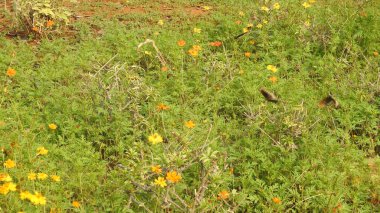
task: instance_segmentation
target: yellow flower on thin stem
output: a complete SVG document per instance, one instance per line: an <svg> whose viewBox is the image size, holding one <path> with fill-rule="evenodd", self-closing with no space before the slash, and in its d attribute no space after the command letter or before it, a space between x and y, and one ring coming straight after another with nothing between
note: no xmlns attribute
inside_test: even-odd
<svg viewBox="0 0 380 213"><path fill-rule="evenodd" d="M48 178L48 175L44 173L38 173L37 175L37 179L40 180L44 180Z"/></svg>
<svg viewBox="0 0 380 213"><path fill-rule="evenodd" d="M28 180L36 180L37 176L37 174L33 172L29 173L27 176Z"/></svg>
<svg viewBox="0 0 380 213"><path fill-rule="evenodd" d="M267 65L267 70L274 72L273 73L277 72L277 67L273 65Z"/></svg>
<svg viewBox="0 0 380 213"><path fill-rule="evenodd" d="M194 27L193 32L199 34L201 33L201 29L199 28L195 28Z"/></svg>
<svg viewBox="0 0 380 213"><path fill-rule="evenodd" d="M60 182L61 181L60 176L56 175L51 175L50 178L55 182Z"/></svg>
<svg viewBox="0 0 380 213"><path fill-rule="evenodd" d="M301 5L305 8L307 8L311 7L311 4L307 3L309 2L305 2Z"/></svg>
<svg viewBox="0 0 380 213"><path fill-rule="evenodd" d="M48 127L52 130L56 130L57 129L57 125L53 123L49 124Z"/></svg>
<svg viewBox="0 0 380 213"><path fill-rule="evenodd" d="M187 121L186 120L185 125L186 127L191 129L195 127L195 123L191 120Z"/></svg>
<svg viewBox="0 0 380 213"><path fill-rule="evenodd" d="M4 167L8 169L16 167L16 162L10 159L6 160L8 161L5 161L3 165L4 165Z"/></svg>
<svg viewBox="0 0 380 213"><path fill-rule="evenodd" d="M273 4L273 9L278 10L280 9L280 4L277 2Z"/></svg>
<svg viewBox="0 0 380 213"><path fill-rule="evenodd" d="M154 185L157 185L163 188L166 186L167 186L166 180L162 177L158 177L156 180L155 178Z"/></svg>
<svg viewBox="0 0 380 213"><path fill-rule="evenodd" d="M47 155L48 151L48 150L43 147L38 147L37 150L37 155Z"/></svg>
<svg viewBox="0 0 380 213"><path fill-rule="evenodd" d="M164 142L163 141L163 140L162 136L157 133L155 133L153 134L148 137L148 141L154 145L160 143Z"/></svg>
<svg viewBox="0 0 380 213"><path fill-rule="evenodd" d="M5 173L0 173L0 181L7 182L11 182L12 180L11 176L9 174Z"/></svg>
<svg viewBox="0 0 380 213"><path fill-rule="evenodd" d="M162 20L160 20L156 23L161 26L164 25L164 21Z"/></svg>
<svg viewBox="0 0 380 213"><path fill-rule="evenodd" d="M270 9L268 7L264 6L263 6L259 9L262 11L269 12Z"/></svg>
<svg viewBox="0 0 380 213"><path fill-rule="evenodd" d="M35 192L35 194L29 197L31 198L29 200L33 203L31 204L38 205L46 205L46 199L41 193Z"/></svg>
<svg viewBox="0 0 380 213"><path fill-rule="evenodd" d="M80 208L81 205L79 201L73 201L72 204L72 206L76 208Z"/></svg>
<svg viewBox="0 0 380 213"><path fill-rule="evenodd" d="M162 173L162 169L160 165L156 165L151 167L151 171L157 174L161 174Z"/></svg>

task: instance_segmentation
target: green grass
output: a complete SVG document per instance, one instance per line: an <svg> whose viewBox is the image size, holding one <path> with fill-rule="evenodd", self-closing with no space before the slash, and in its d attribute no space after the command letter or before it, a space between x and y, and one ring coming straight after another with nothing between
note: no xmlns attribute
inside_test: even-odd
<svg viewBox="0 0 380 213"><path fill-rule="evenodd" d="M153 3L149 1L130 1L126 3L89 3L76 5L69 9L76 11L90 10L93 5L113 8L134 7L146 7L147 13L136 12L107 16L102 8L98 8L91 17L80 18L69 25L76 32L74 37L51 33L34 46L21 39L0 37L0 90L0 146L3 150L1 162L11 159L17 163L16 167L0 171L9 174L17 186L16 190L0 196L0 212L47 212L56 210L62 212L309 212L378 212L380 199L379 154L374 148L380 145L379 135L380 115L379 57L373 53L380 50L380 4L376 1L344 1L320 0L305 10L301 1L279 1L281 8L267 13L259 9L265 4L245 0L233 1L182 1ZM178 171L182 179L163 188L153 184L156 178L166 176L167 171ZM20 199L20 191L40 192L46 199L46 205L33 205L30 201ZM61 181L43 180L27 180L30 172L61 176ZM336 110L333 106L319 107L318 102L331 93L341 107ZM168 72L160 71L163 65L151 43L136 48L147 39L152 39L167 63ZM258 90L263 87L279 96L279 103L268 103ZM265 21L269 22L260 29L256 28L238 39L234 38L251 22L254 26ZM189 11L203 5L212 6L211 10L196 16ZM147 140L152 133L160 133L164 143L152 144ZM194 45L202 46L198 57L189 56L188 51ZM150 170L153 165L161 165L163 173L159 176ZM37 148L42 146L49 150L47 155L37 156ZM170 17L160 9L163 4L173 9ZM17 70L14 77L6 76L9 66ZM229 193L228 199L217 199L224 189ZM222 41L222 47L212 47L208 44L213 41ZM274 73L267 70L267 65L275 65L279 70ZM183 124L191 119L196 126L190 129ZM170 108L162 111L156 109L161 102ZM185 47L178 47L177 40L186 40ZM74 208L72 201L80 201L81 207ZM199 35L192 32L195 27L203 30ZM275 84L267 79L273 76L279 79ZM48 129L51 123L57 124L57 130ZM252 52L251 58L245 57L244 52ZM267 6L271 8L274 2L268 0ZM164 26L157 25L159 20L164 20ZM278 198L282 201L276 204L272 198Z"/></svg>

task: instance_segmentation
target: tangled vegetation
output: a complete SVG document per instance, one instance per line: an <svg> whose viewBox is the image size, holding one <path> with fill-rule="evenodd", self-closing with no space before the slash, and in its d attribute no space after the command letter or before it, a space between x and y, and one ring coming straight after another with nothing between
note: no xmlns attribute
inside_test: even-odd
<svg viewBox="0 0 380 213"><path fill-rule="evenodd" d="M240 0L178 1L162 0L97 1L15 0L2 3L0 20L7 24L0 25L0 154L3 167L0 172L0 212L377 212L380 207L380 55L380 2L360 0L301 0L258 1Z"/></svg>

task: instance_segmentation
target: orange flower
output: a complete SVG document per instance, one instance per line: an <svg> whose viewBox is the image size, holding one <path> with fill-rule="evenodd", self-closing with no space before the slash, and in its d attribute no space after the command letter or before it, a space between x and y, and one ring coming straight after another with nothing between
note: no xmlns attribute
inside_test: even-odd
<svg viewBox="0 0 380 213"><path fill-rule="evenodd" d="M177 43L178 46L182 47L186 45L186 42L183 40L179 40Z"/></svg>
<svg viewBox="0 0 380 213"><path fill-rule="evenodd" d="M159 105L158 103L157 110L160 111L165 110L169 110L170 108L170 107L162 103L160 103Z"/></svg>
<svg viewBox="0 0 380 213"><path fill-rule="evenodd" d="M39 32L39 28L35 26L33 26L32 29L32 31L37 32Z"/></svg>
<svg viewBox="0 0 380 213"><path fill-rule="evenodd" d="M278 78L274 76L271 76L269 79L269 81L273 82L271 83L276 83L278 80Z"/></svg>
<svg viewBox="0 0 380 213"><path fill-rule="evenodd" d="M244 56L245 54L245 57L250 58L252 53L250 52L245 52Z"/></svg>
<svg viewBox="0 0 380 213"><path fill-rule="evenodd" d="M54 21L50 20L48 20L46 24L46 27L52 27L54 25Z"/></svg>
<svg viewBox="0 0 380 213"><path fill-rule="evenodd" d="M175 171L169 171L171 172L167 172L166 179L167 180L173 183L177 183L178 182L182 179L181 175L180 175Z"/></svg>
<svg viewBox="0 0 380 213"><path fill-rule="evenodd" d="M195 123L191 120L185 122L185 126L188 128L190 128L190 129L195 127Z"/></svg>
<svg viewBox="0 0 380 213"><path fill-rule="evenodd" d="M235 20L235 24L240 25L242 23L241 20L237 20L236 22Z"/></svg>
<svg viewBox="0 0 380 213"><path fill-rule="evenodd" d="M215 42L211 42L210 45L214 47L218 47L222 45L222 42L218 41L213 41Z"/></svg>
<svg viewBox="0 0 380 213"><path fill-rule="evenodd" d="M379 52L375 51L374 50L373 54L375 57L379 56Z"/></svg>
<svg viewBox="0 0 380 213"><path fill-rule="evenodd" d="M72 204L72 206L76 208L80 208L81 204L77 201L73 201Z"/></svg>
<svg viewBox="0 0 380 213"><path fill-rule="evenodd" d="M12 68L8 68L6 74L8 75L6 76L12 77L16 75L16 70Z"/></svg>
<svg viewBox="0 0 380 213"><path fill-rule="evenodd" d="M277 197L274 197L273 199L272 197L272 201L277 204L280 204L281 203L281 199Z"/></svg>
<svg viewBox="0 0 380 213"><path fill-rule="evenodd" d="M170 69L166 66L162 66L164 67L161 67L161 71L166 72Z"/></svg>
<svg viewBox="0 0 380 213"><path fill-rule="evenodd" d="M228 199L230 194L229 193L227 190L222 190L220 193L219 191L218 198L216 199L220 200L224 200Z"/></svg>

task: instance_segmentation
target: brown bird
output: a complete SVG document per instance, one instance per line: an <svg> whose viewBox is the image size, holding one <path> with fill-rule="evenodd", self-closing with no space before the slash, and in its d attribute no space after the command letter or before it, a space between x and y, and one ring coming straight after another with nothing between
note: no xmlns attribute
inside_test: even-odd
<svg viewBox="0 0 380 213"><path fill-rule="evenodd" d="M323 99L319 102L319 107L323 108L324 107L329 106L327 105L333 104L336 109L340 107L340 105L336 99L330 94L328 96Z"/></svg>
<svg viewBox="0 0 380 213"><path fill-rule="evenodd" d="M278 98L272 93L268 91L264 88L261 88L260 91L261 93L267 101L271 102L276 103L278 102Z"/></svg>

